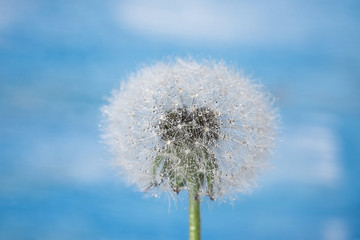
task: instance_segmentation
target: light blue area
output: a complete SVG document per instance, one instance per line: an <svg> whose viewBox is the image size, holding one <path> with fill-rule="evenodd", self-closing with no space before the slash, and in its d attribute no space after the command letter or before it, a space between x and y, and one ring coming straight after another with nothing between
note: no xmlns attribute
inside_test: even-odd
<svg viewBox="0 0 360 240"><path fill-rule="evenodd" d="M160 199L148 197L125 186L108 163L110 157L101 142L98 126L101 120L100 107L104 104L112 89L119 87L122 80L145 64L169 58L192 56L197 59L205 58L222 59L263 83L278 99L277 105L282 118L280 140L272 161L274 168L261 176L258 188L250 195L239 195L235 201L221 204L204 199L202 206L202 235L207 239L360 239L360 210L359 151L360 131L360 26L359 3L355 1L294 1L290 4L284 1L271 1L274 7L296 9L294 18L284 12L285 19L270 14L274 9L264 8L264 0L258 5L245 1L256 13L274 17L267 26L268 33L249 32L255 36L243 39L241 26L262 30L260 26L239 22L232 35L224 39L200 29L189 33L182 27L178 36L166 31L166 25L160 24L157 31L150 27L146 28L116 17L116 8L127 6L128 1L48 1L0 0L0 239L187 239L187 202L185 194L176 204L165 194ZM229 15L242 10L237 2L225 1L224 6L232 10ZM211 8L216 2L185 2L189 7L206 6ZM286 22L293 25L300 31L291 31ZM156 1L160 10L163 3Z"/></svg>

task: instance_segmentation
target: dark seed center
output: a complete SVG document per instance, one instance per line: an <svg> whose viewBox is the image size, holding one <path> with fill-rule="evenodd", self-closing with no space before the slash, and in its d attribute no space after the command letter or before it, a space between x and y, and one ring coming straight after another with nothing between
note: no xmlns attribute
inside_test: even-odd
<svg viewBox="0 0 360 240"><path fill-rule="evenodd" d="M201 108L196 108L191 111L186 108L179 108L172 110L167 111L163 119L159 121L158 127L159 127L161 138L165 141L174 141L174 144L181 143L198 142L209 146L215 143L219 139L220 122L217 115L215 114L213 110L207 107L199 107Z"/></svg>

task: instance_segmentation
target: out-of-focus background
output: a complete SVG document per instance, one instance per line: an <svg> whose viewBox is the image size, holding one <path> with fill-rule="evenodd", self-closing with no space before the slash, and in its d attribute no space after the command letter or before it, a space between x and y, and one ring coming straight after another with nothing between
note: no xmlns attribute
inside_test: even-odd
<svg viewBox="0 0 360 240"><path fill-rule="evenodd" d="M296 0L224 1L202 0L150 1L32 0L0 0L0 239L181 239L187 239L188 230L186 197L176 203L165 195L160 198L147 197L122 183L114 168L109 166L110 156L101 143L98 125L101 120L100 107L106 103L112 89L120 87L120 82L143 65L168 58L185 57L222 59L264 84L278 99L277 103L282 119L282 130L279 143L272 159L273 170L265 172L260 178L259 186L251 195L241 195L233 202L221 203L204 200L202 206L202 233L204 239L316 239L333 240L360 239L360 124L360 2L356 0Z"/></svg>

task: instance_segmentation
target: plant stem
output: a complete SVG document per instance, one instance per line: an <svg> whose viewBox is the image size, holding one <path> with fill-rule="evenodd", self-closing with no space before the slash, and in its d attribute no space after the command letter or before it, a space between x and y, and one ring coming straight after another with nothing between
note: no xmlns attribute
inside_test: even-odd
<svg viewBox="0 0 360 240"><path fill-rule="evenodd" d="M191 194L189 194L189 240L200 240L201 238L201 233L200 214L200 202L198 197Z"/></svg>

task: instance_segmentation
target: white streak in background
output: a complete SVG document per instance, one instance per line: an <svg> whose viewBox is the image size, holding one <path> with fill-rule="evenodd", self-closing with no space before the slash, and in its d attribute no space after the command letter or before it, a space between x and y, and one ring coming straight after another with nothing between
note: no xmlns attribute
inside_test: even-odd
<svg viewBox="0 0 360 240"><path fill-rule="evenodd" d="M264 0L258 1L203 1L181 0L173 1L159 0L151 1L141 0L139 1L122 1L116 8L116 16L121 26L138 33L153 36L174 38L180 40L204 40L212 42L233 42L251 44L259 43L264 44L274 43L283 44L301 43L310 39L329 37L324 35L331 34L337 38L344 29L340 27L344 25L348 26L353 21L347 16L343 5L327 4L319 2L309 1Z"/></svg>
<svg viewBox="0 0 360 240"><path fill-rule="evenodd" d="M0 0L0 29L4 28L7 24L8 25L12 18L13 13L10 9L12 8L8 5L10 5L8 1Z"/></svg>
<svg viewBox="0 0 360 240"><path fill-rule="evenodd" d="M0 44L4 43L3 42L3 38L1 35L3 31L10 28L16 24L22 19L26 18L28 14L32 12L36 7L36 3L30 3L29 1L19 0L0 0Z"/></svg>
<svg viewBox="0 0 360 240"><path fill-rule="evenodd" d="M321 185L331 187L336 187L340 185L343 179L344 169L340 155L340 150L339 141L332 128L324 124L313 123L308 125L303 125L297 126L295 125L286 127L286 134L283 138L279 151L282 155L272 163L275 167L274 171L270 173L272 182L282 183L295 182L305 184Z"/></svg>
<svg viewBox="0 0 360 240"><path fill-rule="evenodd" d="M75 135L66 134L53 137L35 135L35 138L29 138L29 147L18 156L18 163L16 163L16 168L3 171L0 176L0 195L11 195L31 191L37 188L45 187L57 184L68 184L72 185L83 184L95 184L109 180L114 174L108 162L102 156L103 149L97 141L82 132L79 132Z"/></svg>
<svg viewBox="0 0 360 240"><path fill-rule="evenodd" d="M335 184L341 177L341 169L340 162L338 154L338 144L336 138L331 129L321 126L308 126L306 127L300 127L293 137L293 147L298 148L301 152L300 154L303 158L303 166L306 166L308 172L306 175L311 178L327 184ZM299 156L298 154L295 155Z"/></svg>
<svg viewBox="0 0 360 240"><path fill-rule="evenodd" d="M61 137L57 136L58 139L47 141L39 141L34 143L32 157L37 160L29 164L34 172L40 174L45 179L51 179L62 182L87 183L94 183L106 179L107 175L107 170L111 170L107 161L102 161L101 151L103 150L99 145L99 143L95 141L90 137L82 136L70 136L66 135ZM84 135L84 133L79 133Z"/></svg>
<svg viewBox="0 0 360 240"><path fill-rule="evenodd" d="M15 9L14 1L6 0L0 0L0 30L1 30L12 24L11 23L17 18L16 7Z"/></svg>
<svg viewBox="0 0 360 240"><path fill-rule="evenodd" d="M30 4L29 2L21 0L0 0L0 30L2 30L10 26L15 23L20 19L24 17L25 13L29 13L29 11L33 10L35 6L34 2Z"/></svg>
<svg viewBox="0 0 360 240"><path fill-rule="evenodd" d="M0 0L0 44L1 46L3 42L3 38L1 35L2 31L12 24L12 23L16 18L14 9L11 3L11 1L5 0Z"/></svg>
<svg viewBox="0 0 360 240"><path fill-rule="evenodd" d="M328 240L344 240L349 239L348 227L345 221L341 219L331 219L327 221L326 221L323 228L323 238L321 239Z"/></svg>

